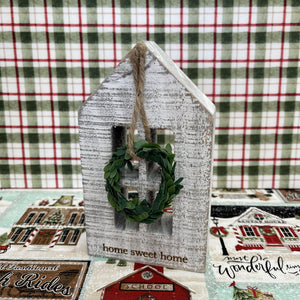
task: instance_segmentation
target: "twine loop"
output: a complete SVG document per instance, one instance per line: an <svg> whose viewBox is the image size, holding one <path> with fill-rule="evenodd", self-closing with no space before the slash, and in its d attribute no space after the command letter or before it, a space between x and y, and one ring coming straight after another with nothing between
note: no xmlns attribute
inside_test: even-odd
<svg viewBox="0 0 300 300"><path fill-rule="evenodd" d="M151 136L150 129L144 106L144 95L145 73L145 64L146 54L147 48L144 43L141 42L136 45L130 53L129 58L132 64L136 95L135 103L133 112L129 131L128 142L128 147L129 153L133 160L140 160L140 158L135 154L133 145L134 141L134 132L139 115L140 115L141 119L144 129L147 142L151 143Z"/></svg>

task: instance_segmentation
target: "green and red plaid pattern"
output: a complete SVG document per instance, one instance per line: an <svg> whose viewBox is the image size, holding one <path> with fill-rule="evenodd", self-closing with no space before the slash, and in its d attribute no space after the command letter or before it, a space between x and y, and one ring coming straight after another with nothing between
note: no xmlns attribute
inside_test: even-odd
<svg viewBox="0 0 300 300"><path fill-rule="evenodd" d="M0 61L1 67L0 84L1 88L0 113L0 184L2 188L81 188L80 156L78 142L77 111L81 104L133 46L137 41L154 40L214 102L217 108L216 137L214 173L214 187L251 188L257 187L274 188L300 188L300 129L299 118L300 105L299 62L300 28L300 0L217 0L211 1L189 0L147 0L141 1L119 0L80 0L76 1L50 0L2 0L0 6Z"/></svg>

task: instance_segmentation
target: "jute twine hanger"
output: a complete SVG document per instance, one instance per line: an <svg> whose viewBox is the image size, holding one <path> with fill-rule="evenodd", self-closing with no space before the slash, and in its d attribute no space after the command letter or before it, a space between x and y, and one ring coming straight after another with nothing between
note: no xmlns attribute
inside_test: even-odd
<svg viewBox="0 0 300 300"><path fill-rule="evenodd" d="M133 72L136 94L134 109L132 116L128 139L128 145L129 153L133 160L142 160L135 154L133 145L134 139L134 132L139 115L140 114L141 119L144 129L147 142L151 143L151 136L150 129L144 106L144 95L145 73L145 61L147 48L142 41L135 46L129 54L129 58L132 64L133 68Z"/></svg>

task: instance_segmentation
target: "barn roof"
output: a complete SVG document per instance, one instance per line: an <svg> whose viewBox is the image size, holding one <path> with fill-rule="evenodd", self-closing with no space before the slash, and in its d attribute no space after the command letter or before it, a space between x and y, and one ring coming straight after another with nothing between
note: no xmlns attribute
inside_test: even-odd
<svg viewBox="0 0 300 300"><path fill-rule="evenodd" d="M248 209L234 221L232 225L243 224L247 224L251 223L256 225L269 223L270 224L287 224L287 222L283 219L277 216L262 210L256 207L251 207ZM255 219L255 214L262 214L267 217L263 221L261 220Z"/></svg>
<svg viewBox="0 0 300 300"><path fill-rule="evenodd" d="M195 291L187 287L181 283L166 276L165 275L154 268L150 266L147 265L143 267L138 269L131 273L121 278L106 285L96 290L97 292L101 290L105 289L121 281L138 273L144 270L149 269L153 272L158 274L175 283L183 288L188 290L193 293L195 293Z"/></svg>

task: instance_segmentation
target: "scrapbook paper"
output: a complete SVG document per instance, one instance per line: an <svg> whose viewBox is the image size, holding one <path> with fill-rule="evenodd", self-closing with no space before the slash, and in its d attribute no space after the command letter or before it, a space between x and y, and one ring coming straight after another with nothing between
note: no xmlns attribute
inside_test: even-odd
<svg viewBox="0 0 300 300"><path fill-rule="evenodd" d="M209 223L208 254L205 274L166 268L157 270L146 269L143 278L165 278L165 287L161 282L154 288L150 280L146 286L141 285L141 280L136 275L144 272L138 270L143 267L130 262L94 257L88 254L86 244L86 233L82 224L82 192L78 190L43 191L39 190L29 191L10 191L0 190L1 199L10 203L0 215L0 283L1 295L7 299L41 299L41 291L45 299L63 299L98 300L110 287L114 287L116 283L123 283L123 288L117 291L121 293L131 290L141 290L141 296L147 297L160 289L170 290L178 285L189 291L192 300L213 300L266 299L271 300L298 299L300 295L299 281L300 269L300 203L262 201L254 204L252 199L233 202L222 199L222 203L212 203ZM41 219L42 210L49 213ZM225 191L218 190L213 192L221 194ZM31 233L25 239L29 229ZM80 236L76 233L80 229ZM272 191L277 194L277 190Z"/></svg>

